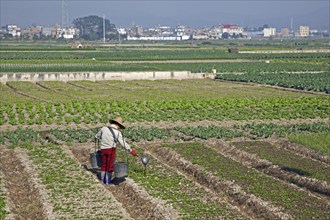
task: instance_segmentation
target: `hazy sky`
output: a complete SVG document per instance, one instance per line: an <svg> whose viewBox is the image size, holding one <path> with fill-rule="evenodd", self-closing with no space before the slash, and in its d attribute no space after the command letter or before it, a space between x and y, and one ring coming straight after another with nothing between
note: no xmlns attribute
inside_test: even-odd
<svg viewBox="0 0 330 220"><path fill-rule="evenodd" d="M309 25L311 29L325 29L329 30L330 10L330 0L279 0L275 1L267 0L261 0L255 1L243 0L239 1L233 0L229 1L215 0L210 1L196 0L192 1L184 0L151 0L143 1L135 0L131 1L123 0L118 1L110 0L97 1L95 0L67 0L69 24L76 18L92 15L104 16L118 27L130 27L134 24L140 25L144 27L152 27L160 25L173 27L179 24L194 27L210 27L214 25L228 23L251 27L259 27L267 24L272 27L280 28L283 27L290 27L290 21L293 17L293 28L297 30L300 25ZM33 24L38 25L49 26L56 23L61 24L62 18L62 0L0 0L1 11L0 15L1 26L8 24L16 24L22 27L26 27Z"/></svg>

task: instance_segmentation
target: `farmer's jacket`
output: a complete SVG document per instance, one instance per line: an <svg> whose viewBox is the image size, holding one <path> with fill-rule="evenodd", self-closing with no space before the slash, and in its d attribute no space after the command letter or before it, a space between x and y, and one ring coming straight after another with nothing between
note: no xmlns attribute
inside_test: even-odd
<svg viewBox="0 0 330 220"><path fill-rule="evenodd" d="M108 127L104 126L99 131L94 137L100 141L100 148L103 149L116 148L116 141L115 141L113 136ZM127 150L130 152L131 151L131 147L130 146L125 140L123 137L122 133L117 129L116 125L111 124L110 126L112 129L118 142Z"/></svg>

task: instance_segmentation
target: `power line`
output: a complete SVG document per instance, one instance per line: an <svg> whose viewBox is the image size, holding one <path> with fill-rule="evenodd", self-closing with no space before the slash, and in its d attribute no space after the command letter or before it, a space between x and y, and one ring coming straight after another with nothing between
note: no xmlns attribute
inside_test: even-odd
<svg viewBox="0 0 330 220"><path fill-rule="evenodd" d="M61 23L62 28L68 28L69 24L68 11L68 5L67 0L62 0L62 25Z"/></svg>

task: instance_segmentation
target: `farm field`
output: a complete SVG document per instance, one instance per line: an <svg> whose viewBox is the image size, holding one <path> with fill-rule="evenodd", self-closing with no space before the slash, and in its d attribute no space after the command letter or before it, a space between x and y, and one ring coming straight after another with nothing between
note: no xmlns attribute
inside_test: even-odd
<svg viewBox="0 0 330 220"><path fill-rule="evenodd" d="M40 81L36 82L12 81L1 83L0 124L0 219L236 219L328 219L330 211L330 144L330 97L327 91L330 87L327 54L323 53L299 54L241 54L248 62L228 63L198 62L204 59L224 59L236 60L240 54L228 54L224 47L216 49L208 44L194 48L190 46L146 47L127 46L115 49L119 56L111 55L105 47L81 51L54 47L45 57L35 51L48 51L43 47L23 47L1 46L1 56L0 73L20 72L19 68L33 72L46 65L57 65L60 72L73 71L65 68L65 64L80 66L77 56L84 65L92 58L99 56L93 65L117 65L119 69L124 67L112 61L116 56L120 62L137 61L134 54L143 52L142 63L132 63L127 65L144 66L145 70L152 70L147 61L164 61L174 54L172 63L149 63L157 68L175 68L183 63L174 63L179 60L195 60L196 64L187 64L199 71L201 65L224 70L215 79L103 81ZM126 129L122 131L127 140L140 155L147 155L151 161L145 167L139 158L129 157L129 177L115 180L113 185L104 185L97 179L97 171L91 167L89 158L95 147L93 140L95 133L111 119L120 114L125 120ZM125 158L124 151L117 149L117 160ZM274 66L269 68L264 61L270 59Z"/></svg>

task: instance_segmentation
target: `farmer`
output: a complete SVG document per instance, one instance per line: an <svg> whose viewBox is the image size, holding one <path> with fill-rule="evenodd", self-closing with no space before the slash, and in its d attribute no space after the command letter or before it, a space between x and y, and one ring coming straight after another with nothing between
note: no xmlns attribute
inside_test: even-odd
<svg viewBox="0 0 330 220"><path fill-rule="evenodd" d="M111 184L112 173L114 169L114 165L116 153L116 145L118 142L128 151L135 157L138 156L135 150L131 149L130 145L126 143L126 142L122 134L121 129L125 129L125 126L123 125L123 121L121 117L117 117L116 119L109 120L110 126L105 126L101 128L95 136L95 140L96 139L100 141L101 155L102 160L101 169L101 175L100 177L104 184Z"/></svg>

